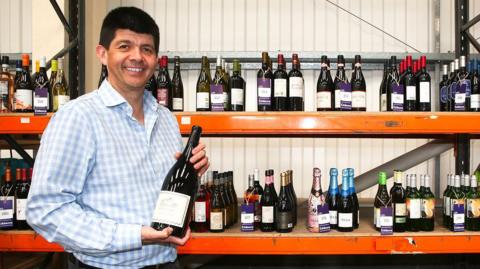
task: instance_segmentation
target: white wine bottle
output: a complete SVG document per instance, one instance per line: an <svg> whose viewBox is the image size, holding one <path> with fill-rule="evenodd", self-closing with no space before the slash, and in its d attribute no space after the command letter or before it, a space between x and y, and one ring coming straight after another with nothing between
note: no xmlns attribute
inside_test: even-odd
<svg viewBox="0 0 480 269"><path fill-rule="evenodd" d="M167 227L173 227L172 236L183 237L186 232L191 215L196 193L198 188L198 176L193 164L189 160L192 155L192 150L198 145L202 130L201 126L193 126L189 139L182 154L167 174L164 180L156 205L152 220L151 227L157 230L162 230Z"/></svg>

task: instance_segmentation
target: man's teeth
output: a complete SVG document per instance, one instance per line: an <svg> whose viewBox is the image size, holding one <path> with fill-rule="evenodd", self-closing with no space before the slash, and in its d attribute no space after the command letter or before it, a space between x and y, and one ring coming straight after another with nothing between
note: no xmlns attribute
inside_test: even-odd
<svg viewBox="0 0 480 269"><path fill-rule="evenodd" d="M133 72L140 72L144 69L142 68L135 68L127 67L127 70Z"/></svg>

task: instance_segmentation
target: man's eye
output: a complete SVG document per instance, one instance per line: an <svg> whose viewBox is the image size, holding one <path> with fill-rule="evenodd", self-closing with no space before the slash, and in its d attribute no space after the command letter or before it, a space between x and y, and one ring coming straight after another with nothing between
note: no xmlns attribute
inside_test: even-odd
<svg viewBox="0 0 480 269"><path fill-rule="evenodd" d="M143 49L145 53L149 53L149 54L153 53L153 49L151 48L146 47L146 48Z"/></svg>
<svg viewBox="0 0 480 269"><path fill-rule="evenodd" d="M122 45L121 46L120 44L119 49L128 49L128 45L124 44Z"/></svg>

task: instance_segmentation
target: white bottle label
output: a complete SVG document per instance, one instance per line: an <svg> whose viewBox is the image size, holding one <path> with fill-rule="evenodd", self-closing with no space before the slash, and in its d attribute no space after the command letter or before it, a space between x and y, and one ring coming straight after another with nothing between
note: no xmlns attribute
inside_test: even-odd
<svg viewBox="0 0 480 269"><path fill-rule="evenodd" d="M303 98L304 96L304 79L301 77L290 77L289 79L290 97L299 97Z"/></svg>
<svg viewBox="0 0 480 269"><path fill-rule="evenodd" d="M262 206L262 218L261 222L264 223L273 223L274 221L274 207L272 206Z"/></svg>
<svg viewBox="0 0 480 269"><path fill-rule="evenodd" d="M287 80L285 79L274 79L274 97L287 97Z"/></svg>
<svg viewBox="0 0 480 269"><path fill-rule="evenodd" d="M461 104L465 103L466 98L466 94L464 93L457 93L459 92L455 93L455 103L457 104Z"/></svg>
<svg viewBox="0 0 480 269"><path fill-rule="evenodd" d="M317 108L331 108L331 92L327 91L320 91L322 92L317 92Z"/></svg>
<svg viewBox="0 0 480 269"><path fill-rule="evenodd" d="M337 224L338 220L337 221L338 216L337 211L335 211L331 210L330 212L329 210L330 220L330 224L335 225Z"/></svg>
<svg viewBox="0 0 480 269"><path fill-rule="evenodd" d="M381 111L387 111L387 95L385 94L381 94L381 98L380 102L382 103L380 103L381 109L380 107Z"/></svg>
<svg viewBox="0 0 480 269"><path fill-rule="evenodd" d="M7 95L8 93L8 81L0 81L0 95Z"/></svg>
<svg viewBox="0 0 480 269"><path fill-rule="evenodd" d="M183 98L175 98L174 96L173 101L173 110L183 110Z"/></svg>
<svg viewBox="0 0 480 269"><path fill-rule="evenodd" d="M59 109L65 105L66 103L70 101L70 97L66 95L58 95L53 97L57 99L58 109Z"/></svg>
<svg viewBox="0 0 480 269"><path fill-rule="evenodd" d="M338 226L344 228L348 228L353 227L353 214L351 213L338 213Z"/></svg>
<svg viewBox="0 0 480 269"><path fill-rule="evenodd" d="M409 202L409 215L410 219L420 219L421 217L421 200L419 199L410 199Z"/></svg>
<svg viewBox="0 0 480 269"><path fill-rule="evenodd" d="M221 212L210 212L210 229L213 230L222 230L223 228L223 213Z"/></svg>
<svg viewBox="0 0 480 269"><path fill-rule="evenodd" d="M393 93L392 92L391 99L391 106L393 110L394 104L403 104L403 99L404 95L403 94Z"/></svg>
<svg viewBox="0 0 480 269"><path fill-rule="evenodd" d="M259 87L258 88L258 97L262 97L269 98L271 97L271 88Z"/></svg>
<svg viewBox="0 0 480 269"><path fill-rule="evenodd" d="M188 208L188 205L190 200L190 196L176 192L168 191L160 191L157 201L153 217L153 222L157 222L175 226L179 227L183 227L183 225Z"/></svg>
<svg viewBox="0 0 480 269"><path fill-rule="evenodd" d="M454 224L463 224L465 221L465 214L462 214L454 213L453 220Z"/></svg>
<svg viewBox="0 0 480 269"><path fill-rule="evenodd" d="M208 92L197 92L197 105L196 103L197 109L207 109L209 108L210 98L210 93Z"/></svg>
<svg viewBox="0 0 480 269"><path fill-rule="evenodd" d="M27 199L16 199L16 219L19 220L26 220L26 209Z"/></svg>
<svg viewBox="0 0 480 269"><path fill-rule="evenodd" d="M380 208L374 208L374 223L375 227L380 228L381 226L380 227L381 223L380 221L381 213Z"/></svg>
<svg viewBox="0 0 480 269"><path fill-rule="evenodd" d="M366 107L366 92L360 91L352 91L352 108L362 108Z"/></svg>
<svg viewBox="0 0 480 269"><path fill-rule="evenodd" d="M392 227L393 225L393 217L391 216L380 216L379 225L380 226L376 226L380 228L383 227Z"/></svg>
<svg viewBox="0 0 480 269"><path fill-rule="evenodd" d="M474 109L480 108L480 94L472 94L471 97L471 108Z"/></svg>
<svg viewBox="0 0 480 269"><path fill-rule="evenodd" d="M448 197L444 197L444 205L445 213L447 216L451 216L451 199Z"/></svg>
<svg viewBox="0 0 480 269"><path fill-rule="evenodd" d="M218 94L212 93L211 96L211 101L212 105L215 104L222 104L223 107L224 98L224 94L222 93Z"/></svg>
<svg viewBox="0 0 480 269"><path fill-rule="evenodd" d="M404 203L396 203L395 206L395 216L405 216L407 215L406 204Z"/></svg>
<svg viewBox="0 0 480 269"><path fill-rule="evenodd" d="M430 101L430 82L420 82L420 102L423 103L429 103Z"/></svg>
<svg viewBox="0 0 480 269"><path fill-rule="evenodd" d="M15 92L15 109L32 109L33 103L33 91L29 89L17 89Z"/></svg>
<svg viewBox="0 0 480 269"><path fill-rule="evenodd" d="M241 223L244 224L253 224L254 222L254 213L242 213L241 216Z"/></svg>
<svg viewBox="0 0 480 269"><path fill-rule="evenodd" d="M234 105L244 105L244 90L240 88L232 88L231 91L231 96L232 94L231 100L231 104Z"/></svg>
<svg viewBox="0 0 480 269"><path fill-rule="evenodd" d="M341 91L340 89L336 89L335 92L335 100L334 98L335 103L335 107L336 109L340 109L341 108L341 104L342 96Z"/></svg>
<svg viewBox="0 0 480 269"><path fill-rule="evenodd" d="M206 222L206 202L195 202L194 205L194 213L195 213L194 217L194 221L197 222Z"/></svg>
<svg viewBox="0 0 480 269"><path fill-rule="evenodd" d="M406 86L406 100L416 100L416 87L414 86Z"/></svg>

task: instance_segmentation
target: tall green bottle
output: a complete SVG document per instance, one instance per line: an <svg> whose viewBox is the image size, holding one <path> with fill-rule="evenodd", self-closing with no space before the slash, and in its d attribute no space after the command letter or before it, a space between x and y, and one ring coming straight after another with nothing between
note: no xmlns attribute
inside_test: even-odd
<svg viewBox="0 0 480 269"><path fill-rule="evenodd" d="M480 193L477 189L478 184L477 183L477 179L475 175L472 175L470 183L470 189L466 196L466 203L467 205L465 226L466 230L473 231L480 231Z"/></svg>
<svg viewBox="0 0 480 269"><path fill-rule="evenodd" d="M410 178L411 191L407 194L406 199L407 209L408 213L407 222L407 230L415 232L421 230L421 197L419 192L416 186L416 175L411 175Z"/></svg>
<svg viewBox="0 0 480 269"><path fill-rule="evenodd" d="M435 197L430 187L430 175L425 175L423 179L423 187L422 185L423 190L421 193L421 216L422 214L421 223L421 231L433 231L434 229L435 202Z"/></svg>

